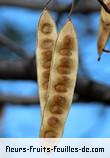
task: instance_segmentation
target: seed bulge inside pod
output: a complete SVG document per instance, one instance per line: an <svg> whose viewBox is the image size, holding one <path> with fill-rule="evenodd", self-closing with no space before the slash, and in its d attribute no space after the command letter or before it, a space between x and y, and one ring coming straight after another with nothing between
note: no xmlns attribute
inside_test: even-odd
<svg viewBox="0 0 110 158"><path fill-rule="evenodd" d="M48 120L48 125L54 128L59 126L60 124L59 119L55 117L50 117Z"/></svg>
<svg viewBox="0 0 110 158"><path fill-rule="evenodd" d="M45 81L42 85L45 90L49 89L48 88L48 82L50 81Z"/></svg>
<svg viewBox="0 0 110 158"><path fill-rule="evenodd" d="M63 74L70 74L71 73L71 69L67 67L59 66L57 68L58 73Z"/></svg>
<svg viewBox="0 0 110 158"><path fill-rule="evenodd" d="M65 47L70 47L71 46L71 42L72 42L71 36L67 35L64 37L64 41L63 42Z"/></svg>
<svg viewBox="0 0 110 158"><path fill-rule="evenodd" d="M56 138L57 136L55 132L51 130L47 131L45 131L44 136L44 138Z"/></svg>
<svg viewBox="0 0 110 158"><path fill-rule="evenodd" d="M51 61L52 57L52 51L48 50L43 52L42 53L42 54L44 62L49 61Z"/></svg>
<svg viewBox="0 0 110 158"><path fill-rule="evenodd" d="M62 56L71 56L72 54L70 49L63 48L59 51Z"/></svg>
<svg viewBox="0 0 110 158"><path fill-rule="evenodd" d="M45 62L43 65L43 67L47 69L50 68L51 64L51 61L47 61L49 62Z"/></svg>
<svg viewBox="0 0 110 158"><path fill-rule="evenodd" d="M51 70L46 70L48 71L43 72L42 76L46 79L49 79L50 71Z"/></svg>
<svg viewBox="0 0 110 158"><path fill-rule="evenodd" d="M63 107L64 105L65 103L66 105L66 101L65 97L59 95L55 95L53 98L53 102L58 105Z"/></svg>
<svg viewBox="0 0 110 158"><path fill-rule="evenodd" d="M70 59L65 57L61 59L60 62L60 66L65 67L71 68L73 64L72 59Z"/></svg>
<svg viewBox="0 0 110 158"><path fill-rule="evenodd" d="M71 81L69 78L70 77L64 76L62 76L57 79L59 84L62 84L67 87L68 86L70 85Z"/></svg>
<svg viewBox="0 0 110 158"><path fill-rule="evenodd" d="M102 18L101 20L104 25L103 24L104 30L107 30L107 32L110 28L110 23L106 23ZM102 38L103 38L103 37L102 36Z"/></svg>
<svg viewBox="0 0 110 158"><path fill-rule="evenodd" d="M56 114L61 114L59 115L63 114L64 110L67 105L67 101L65 97L58 95L54 95L49 106L49 109L51 113Z"/></svg>
<svg viewBox="0 0 110 158"><path fill-rule="evenodd" d="M110 23L106 23L104 26L105 31L106 30L110 30Z"/></svg>
<svg viewBox="0 0 110 158"><path fill-rule="evenodd" d="M63 110L64 112L63 108L56 104L51 104L49 110L50 108L50 112L54 114L61 114L59 115L63 114Z"/></svg>
<svg viewBox="0 0 110 158"><path fill-rule="evenodd" d="M48 34L52 32L52 26L50 24L46 23L45 24L44 23L41 29L41 30L44 34Z"/></svg>
<svg viewBox="0 0 110 158"><path fill-rule="evenodd" d="M50 39L46 39L42 41L41 47L44 49L52 49L54 44L54 41Z"/></svg>
<svg viewBox="0 0 110 158"><path fill-rule="evenodd" d="M58 92L63 93L67 92L67 88L62 84L59 84L55 85L55 90Z"/></svg>

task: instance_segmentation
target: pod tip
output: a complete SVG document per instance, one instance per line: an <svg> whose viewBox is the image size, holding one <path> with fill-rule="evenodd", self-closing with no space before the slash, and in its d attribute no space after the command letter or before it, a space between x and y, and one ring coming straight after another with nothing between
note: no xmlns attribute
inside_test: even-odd
<svg viewBox="0 0 110 158"><path fill-rule="evenodd" d="M100 54L97 60L100 61L101 60L101 56Z"/></svg>

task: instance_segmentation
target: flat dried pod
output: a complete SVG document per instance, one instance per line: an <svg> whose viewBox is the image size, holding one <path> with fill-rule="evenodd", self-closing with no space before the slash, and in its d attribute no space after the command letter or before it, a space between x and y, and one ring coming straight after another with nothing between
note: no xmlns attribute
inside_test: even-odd
<svg viewBox="0 0 110 158"><path fill-rule="evenodd" d="M48 91L48 96L44 111L42 123L41 128L40 137L45 138L58 138L62 136L66 119L72 103L73 95L76 82L77 71L78 67L78 47L77 38L73 25L70 20L65 24L65 25L59 34L56 44L55 49L54 55L52 59L52 62L50 76ZM62 50L64 50L64 53L62 53Z"/></svg>
<svg viewBox="0 0 110 158"><path fill-rule="evenodd" d="M103 49L104 49L107 43L108 39L110 35L110 14L106 12L104 8L102 6L101 10L100 23L99 29L98 40L98 47L99 61L101 57L101 54L103 53ZM110 0L106 0L105 2L109 7L110 3Z"/></svg>
<svg viewBox="0 0 110 158"><path fill-rule="evenodd" d="M49 79L50 73L50 69L52 57L53 51L54 53L54 48L57 37L57 35L56 26L54 21L47 10L45 9L43 12L43 13L40 18L38 27L37 42L36 59L37 66L38 82L39 90L40 102L42 114L43 114L44 107L46 103L47 98L48 86Z"/></svg>

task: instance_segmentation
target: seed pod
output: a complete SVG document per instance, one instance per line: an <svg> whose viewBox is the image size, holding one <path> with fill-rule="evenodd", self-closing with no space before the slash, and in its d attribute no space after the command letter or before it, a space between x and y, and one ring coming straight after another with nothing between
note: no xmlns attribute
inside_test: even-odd
<svg viewBox="0 0 110 158"><path fill-rule="evenodd" d="M69 110L72 103L73 96L76 80L78 64L78 48L77 37L73 26L71 22L72 21L68 21L60 32L56 43L54 55L52 59L52 62L50 76L48 91L48 96L44 111L42 123L41 128L40 137L47 138L47 137L58 138L62 136L64 128L65 121L66 121ZM67 53L61 53L62 49L62 48L68 50ZM67 55L68 51L70 53L71 51L71 55Z"/></svg>
<svg viewBox="0 0 110 158"><path fill-rule="evenodd" d="M47 10L44 10L44 11L40 18L38 28L37 41L37 45L36 56L38 80L39 92L40 102L42 115L43 113L44 107L46 103L48 89L48 85L50 73L50 68L52 57L53 52L55 44L57 38L57 34L55 22L54 21L50 15Z"/></svg>
<svg viewBox="0 0 110 158"><path fill-rule="evenodd" d="M104 49L107 43L108 39L110 35L110 14L106 12L104 8L102 6L101 10L100 23L99 29L98 40L98 49L99 59L98 60L102 59L101 58L102 52L103 54L103 49ZM110 5L110 0L107 0L105 3L108 5Z"/></svg>

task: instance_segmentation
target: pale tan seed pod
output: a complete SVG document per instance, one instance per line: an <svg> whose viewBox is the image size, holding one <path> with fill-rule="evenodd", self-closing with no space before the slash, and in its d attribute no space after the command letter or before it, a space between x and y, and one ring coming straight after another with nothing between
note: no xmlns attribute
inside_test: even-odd
<svg viewBox="0 0 110 158"><path fill-rule="evenodd" d="M47 97L48 85L50 73L50 69L52 57L54 50L55 43L57 38L57 34L55 22L54 21L47 10L44 10L43 13L40 18L38 27L37 42L36 59L38 82L39 90L40 102L42 115L46 103Z"/></svg>
<svg viewBox="0 0 110 158"><path fill-rule="evenodd" d="M68 21L64 26L59 35L56 43L54 55L52 59L51 71L50 76L48 94L47 102L45 106L41 128L40 137L43 138L59 138L62 136L66 119L72 103L73 96L76 80L78 65L78 46L76 33L74 29L73 25L71 21Z"/></svg>
<svg viewBox="0 0 110 158"><path fill-rule="evenodd" d="M98 47L99 61L103 52L103 50L105 47L107 43L108 39L110 35L110 14L106 12L104 8L102 6L101 10L100 21L99 31L98 38ZM110 0L106 0L105 2L109 7L110 5Z"/></svg>

